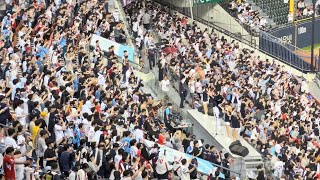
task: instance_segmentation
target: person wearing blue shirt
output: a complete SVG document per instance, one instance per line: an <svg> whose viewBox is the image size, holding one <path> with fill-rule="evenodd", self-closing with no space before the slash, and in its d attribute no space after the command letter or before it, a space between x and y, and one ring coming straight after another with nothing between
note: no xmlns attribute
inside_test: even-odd
<svg viewBox="0 0 320 180"><path fill-rule="evenodd" d="M72 139L74 146L78 148L80 146L80 142L81 138L85 136L85 134L83 130L82 131L83 127L83 123L80 123L78 126L78 128L74 128L74 132L73 130L74 135L73 140Z"/></svg>
<svg viewBox="0 0 320 180"><path fill-rule="evenodd" d="M123 131L124 139L123 137L122 142L124 146L123 148L125 152L130 153L130 146L131 138L129 137L130 135L130 131L125 131L124 133Z"/></svg>
<svg viewBox="0 0 320 180"><path fill-rule="evenodd" d="M73 81L73 85L75 92L75 97L78 98L79 96L79 80L78 75L76 75Z"/></svg>
<svg viewBox="0 0 320 180"><path fill-rule="evenodd" d="M165 108L164 117L164 121L165 125L169 130L171 126L170 124L170 120L171 112L172 106L171 108L172 104L170 103L168 103L166 110Z"/></svg>
<svg viewBox="0 0 320 180"><path fill-rule="evenodd" d="M62 36L59 42L59 45L62 47L66 46L67 42L67 40L63 37Z"/></svg>
<svg viewBox="0 0 320 180"><path fill-rule="evenodd" d="M2 30L2 34L4 37L5 38L9 37L11 33L12 32L7 29L3 29L5 30Z"/></svg>
<svg viewBox="0 0 320 180"><path fill-rule="evenodd" d="M39 46L39 49L37 55L39 55L42 60L45 56L45 55L49 53L49 49L43 46Z"/></svg>
<svg viewBox="0 0 320 180"><path fill-rule="evenodd" d="M99 102L100 100L101 93L99 89L96 89L95 93L95 97Z"/></svg>
<svg viewBox="0 0 320 180"><path fill-rule="evenodd" d="M4 17L2 23L1 29L3 32L4 27L9 27L11 24L10 15L9 17L8 15Z"/></svg>
<svg viewBox="0 0 320 180"><path fill-rule="evenodd" d="M211 59L210 58L212 53L212 49L211 48L207 50L206 54L207 58Z"/></svg>
<svg viewBox="0 0 320 180"><path fill-rule="evenodd" d="M65 54L67 50L67 45L66 47L67 43L67 39L63 36L65 35L63 35L60 40L59 43L59 44L63 49L62 56L64 56L64 54Z"/></svg>
<svg viewBox="0 0 320 180"><path fill-rule="evenodd" d="M37 56L36 59L37 57L36 63L38 67L38 71L41 72L43 71L43 65L41 59L41 58L38 54Z"/></svg>

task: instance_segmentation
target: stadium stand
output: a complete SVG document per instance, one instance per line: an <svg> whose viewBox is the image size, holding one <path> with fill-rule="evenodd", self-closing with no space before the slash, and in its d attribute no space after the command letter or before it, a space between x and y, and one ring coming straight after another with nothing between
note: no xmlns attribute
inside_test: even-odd
<svg viewBox="0 0 320 180"><path fill-rule="evenodd" d="M206 173L209 179L238 179L230 173L229 168L233 162L228 153L223 153L210 144L206 144L189 133L174 129L171 122L180 118L172 112L172 105L156 101L155 96L144 92L144 82L137 75L132 67L133 61L128 51L122 49L132 37L126 32L121 14L123 10L121 6L111 8L110 4L118 0L108 0L61 1L36 1L31 4L15 4L11 1L12 8L1 17L0 64L0 161L3 166L0 176L6 179L54 179L85 180L108 179L202 179L201 175ZM294 76L272 60L263 61L256 52L240 46L239 42L221 37L209 28L201 29L195 21L190 22L187 17L182 17L158 4L127 0L122 2L127 14L132 20L132 33L140 54L150 62L150 68L158 69L161 89L167 93L171 84L168 75L177 77L179 97L181 100L180 109L184 108L186 98L190 95L193 109L202 105L205 116L209 115L208 107L215 107L215 120L225 126L226 138L231 141L244 138L272 162L273 176L277 179L286 176L292 179L320 179L319 125L320 121L319 104L307 91L305 81L301 82ZM263 16L254 8L254 4L236 0L230 10L249 28L257 32L265 28ZM286 8L280 1L276 1L277 8L273 9L274 1L268 0L254 3L265 9L270 10L279 24L285 23L284 17ZM160 56L156 59L152 50L155 45L154 34L161 36L165 47ZM252 170L245 175L248 179L266 179L260 165L256 170L257 176ZM179 158L169 162L168 155L184 154ZM213 162L218 168L213 168L209 171L201 171L202 167L213 167ZM93 36L99 38L92 47ZM114 43L105 51L105 47Z"/></svg>
<svg viewBox="0 0 320 180"><path fill-rule="evenodd" d="M283 0L253 0L253 2L257 5L271 18L272 18L277 25L282 24L284 24L288 22L289 6L289 4L284 2Z"/></svg>

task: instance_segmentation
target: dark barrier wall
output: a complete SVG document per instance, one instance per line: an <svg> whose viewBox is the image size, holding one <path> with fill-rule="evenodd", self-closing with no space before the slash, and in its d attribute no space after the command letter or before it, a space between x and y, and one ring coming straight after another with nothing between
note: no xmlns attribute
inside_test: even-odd
<svg viewBox="0 0 320 180"><path fill-rule="evenodd" d="M307 72L311 71L311 64L304 61L302 57L294 53L293 46L288 45L283 43L282 40L278 39L275 37L271 35L261 31L260 35L260 39L259 43L260 49L278 58L283 62L303 72Z"/></svg>
<svg viewBox="0 0 320 180"><path fill-rule="evenodd" d="M299 48L303 48L309 46L311 46L312 32L312 20L310 20L303 22L299 23L295 26L296 25L293 25L276 30L270 33L274 36L281 39L282 42L290 44ZM315 44L320 43L320 18L317 18L315 22Z"/></svg>

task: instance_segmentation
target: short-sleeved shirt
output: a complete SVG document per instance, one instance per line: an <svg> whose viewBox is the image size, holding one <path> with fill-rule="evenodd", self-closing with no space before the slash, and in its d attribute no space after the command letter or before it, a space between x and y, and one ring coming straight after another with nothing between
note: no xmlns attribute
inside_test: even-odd
<svg viewBox="0 0 320 180"><path fill-rule="evenodd" d="M15 180L16 177L15 176L14 159L14 158L7 155L5 155L3 159L4 175L6 180Z"/></svg>
<svg viewBox="0 0 320 180"><path fill-rule="evenodd" d="M158 142L159 144L164 145L166 144L166 140L165 135L164 137L161 133L158 138Z"/></svg>
<svg viewBox="0 0 320 180"><path fill-rule="evenodd" d="M186 166L182 165L180 168L180 172L178 173L180 178L185 180L189 180L190 179L190 175L188 171L189 171L189 168Z"/></svg>
<svg viewBox="0 0 320 180"><path fill-rule="evenodd" d="M49 148L47 148L44 153L44 159L51 158L55 157L56 155L53 149ZM57 161L51 160L46 162L46 166L51 166L52 164L53 163Z"/></svg>

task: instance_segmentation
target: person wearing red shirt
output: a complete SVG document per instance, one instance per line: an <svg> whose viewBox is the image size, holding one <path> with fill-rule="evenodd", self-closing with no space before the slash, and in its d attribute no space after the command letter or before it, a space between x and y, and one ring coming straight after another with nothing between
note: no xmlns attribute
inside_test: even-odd
<svg viewBox="0 0 320 180"><path fill-rule="evenodd" d="M14 159L17 158L21 157L26 155L28 153L14 155L14 149L13 147L9 147L6 149L6 153L4 157L3 158L3 162L4 174L5 180L15 180L16 178L14 165L17 164ZM19 162L19 164L26 164L29 162Z"/></svg>
<svg viewBox="0 0 320 180"><path fill-rule="evenodd" d="M161 129L160 132L158 139L158 144L163 145L167 144L166 143L166 136L165 138L166 130L165 129Z"/></svg>

